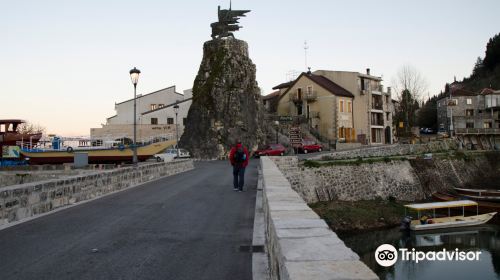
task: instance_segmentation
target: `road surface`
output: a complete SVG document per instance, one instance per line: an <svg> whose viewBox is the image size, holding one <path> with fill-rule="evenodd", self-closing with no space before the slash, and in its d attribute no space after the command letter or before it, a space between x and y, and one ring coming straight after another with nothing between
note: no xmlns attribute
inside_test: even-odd
<svg viewBox="0 0 500 280"><path fill-rule="evenodd" d="M251 279L251 253L241 249L252 244L252 236L258 161L253 159L246 172L246 193L234 192L232 188L232 170L226 161L197 162L195 170L165 178L24 223L0 231L0 279L200 279Z"/></svg>

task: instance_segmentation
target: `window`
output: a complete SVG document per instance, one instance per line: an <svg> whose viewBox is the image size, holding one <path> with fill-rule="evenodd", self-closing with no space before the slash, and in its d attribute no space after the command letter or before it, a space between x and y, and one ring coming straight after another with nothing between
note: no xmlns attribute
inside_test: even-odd
<svg viewBox="0 0 500 280"><path fill-rule="evenodd" d="M474 116L474 110L472 109L466 109L465 111L465 115L468 116Z"/></svg>
<svg viewBox="0 0 500 280"><path fill-rule="evenodd" d="M492 128L492 123L490 122L484 122L483 127L486 128Z"/></svg>
<svg viewBox="0 0 500 280"><path fill-rule="evenodd" d="M468 104L466 105L471 105L472 103L472 99L471 98L467 98L466 103Z"/></svg>
<svg viewBox="0 0 500 280"><path fill-rule="evenodd" d="M157 109L157 104L151 104L150 106L150 110L154 110Z"/></svg>
<svg viewBox="0 0 500 280"><path fill-rule="evenodd" d="M167 118L167 124L171 125L174 124L174 119L172 118Z"/></svg>
<svg viewBox="0 0 500 280"><path fill-rule="evenodd" d="M151 118L151 125L157 125L158 123L158 118Z"/></svg>
<svg viewBox="0 0 500 280"><path fill-rule="evenodd" d="M166 105L163 104L158 104L158 108L162 108Z"/></svg>
<svg viewBox="0 0 500 280"><path fill-rule="evenodd" d="M466 128L474 128L474 122L467 122L466 124Z"/></svg>
<svg viewBox="0 0 500 280"><path fill-rule="evenodd" d="M361 90L365 90L366 89L365 86L365 82L364 78L361 78L360 80L360 84Z"/></svg>
<svg viewBox="0 0 500 280"><path fill-rule="evenodd" d="M297 94L298 100L302 100L302 89L300 88L297 89Z"/></svg>
<svg viewBox="0 0 500 280"><path fill-rule="evenodd" d="M389 121L390 119L390 113L388 112L386 112L386 120Z"/></svg>
<svg viewBox="0 0 500 280"><path fill-rule="evenodd" d="M312 94L313 91L313 87L312 86L308 86L307 89L307 93L308 95Z"/></svg>
<svg viewBox="0 0 500 280"><path fill-rule="evenodd" d="M352 111L352 107L351 109L352 104L349 100L347 103L347 109L348 113L351 113Z"/></svg>
<svg viewBox="0 0 500 280"><path fill-rule="evenodd" d="M339 110L340 112L344 112L344 101L342 100L340 100L339 105Z"/></svg>

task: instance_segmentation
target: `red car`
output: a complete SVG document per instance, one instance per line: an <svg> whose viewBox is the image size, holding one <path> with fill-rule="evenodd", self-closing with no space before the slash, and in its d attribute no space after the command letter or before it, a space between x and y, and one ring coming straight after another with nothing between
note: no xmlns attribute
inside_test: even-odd
<svg viewBox="0 0 500 280"><path fill-rule="evenodd" d="M255 152L255 156L257 157L262 156L282 156L284 155L286 150L284 146L280 144L268 144L264 149L258 150Z"/></svg>
<svg viewBox="0 0 500 280"><path fill-rule="evenodd" d="M304 153L313 152L318 152L322 151L322 146L313 141L308 140L304 140L298 150Z"/></svg>

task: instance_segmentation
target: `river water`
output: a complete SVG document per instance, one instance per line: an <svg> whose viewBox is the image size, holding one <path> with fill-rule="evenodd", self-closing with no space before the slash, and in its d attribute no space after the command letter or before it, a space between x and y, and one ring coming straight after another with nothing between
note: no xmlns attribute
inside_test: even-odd
<svg viewBox="0 0 500 280"><path fill-rule="evenodd" d="M424 233L401 233L398 228L355 234L346 234L339 236L344 240L345 244L358 254L361 260L366 264L382 279L409 279L413 280L444 279L479 279L483 280L500 279L500 225L484 225L482 226L442 231L432 231ZM433 251L440 251L444 248L449 251L453 251L457 248L461 251L480 251L479 261L426 261L421 261L417 263L413 261L402 261L400 252L397 262L392 267L382 267L375 261L375 250L381 244L392 244L396 249L407 248L410 252L414 247L416 251L428 252Z"/></svg>

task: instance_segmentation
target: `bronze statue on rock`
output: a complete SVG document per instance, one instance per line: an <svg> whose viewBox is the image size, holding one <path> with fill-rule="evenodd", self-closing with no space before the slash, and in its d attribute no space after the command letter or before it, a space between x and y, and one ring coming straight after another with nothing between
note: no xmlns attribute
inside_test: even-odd
<svg viewBox="0 0 500 280"><path fill-rule="evenodd" d="M231 10L231 3L229 10L221 10L219 5L218 8L218 22L211 23L212 31L212 36L211 34L212 39L228 37L234 38L233 31L237 31L242 27L238 25L239 21L239 17L245 17L245 14L252 10Z"/></svg>
<svg viewBox="0 0 500 280"><path fill-rule="evenodd" d="M212 24L212 39L204 43L203 50L203 58L193 85L193 101L188 113L184 132L180 140L180 146L189 150L193 157L203 159L220 159L227 158L230 149L237 139L250 150L254 150L266 140L263 123L264 117L264 111L261 100L260 92L256 79L256 67L248 56L248 44L242 40L235 39L232 32L241 28L237 25L239 17L250 11L219 10L218 15L219 21Z"/></svg>

